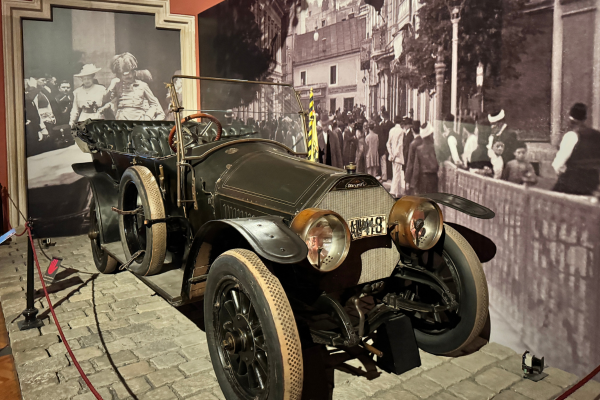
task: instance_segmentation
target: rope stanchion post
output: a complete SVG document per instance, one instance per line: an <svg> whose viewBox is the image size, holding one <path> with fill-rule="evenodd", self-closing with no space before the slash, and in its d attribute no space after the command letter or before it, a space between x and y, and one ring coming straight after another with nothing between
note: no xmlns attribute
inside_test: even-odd
<svg viewBox="0 0 600 400"><path fill-rule="evenodd" d="M37 318L38 311L34 304L34 297L35 293L34 282L34 250L31 241L28 239L27 260L27 289L26 298L27 300L26 309L21 313L26 319L18 322L18 326L21 331L42 327L43 326L43 322ZM31 218L27 223L31 230Z"/></svg>
<svg viewBox="0 0 600 400"><path fill-rule="evenodd" d="M20 321L18 324L20 330L26 330L43 326L42 321L36 318L38 311L34 306L34 296L35 292L34 285L34 268L37 269L38 274L46 300L60 337L74 365L80 374L85 383L97 400L103 400L101 396L89 380L78 362L67 341L57 318L45 284L37 256L34 247L34 236L32 232L32 220L28 219L23 233L16 235L20 236L26 233L28 234L28 247L27 278L27 309L22 313L25 317L25 321ZM24 219L26 218L8 194L8 198Z"/></svg>
<svg viewBox="0 0 600 400"><path fill-rule="evenodd" d="M42 273L36 253L32 251L32 253L44 294L57 329L60 337L74 365L80 374L82 378L90 390L97 400L103 400L101 396L89 380L72 351L65 337L59 322L58 321L44 281ZM33 237L30 226L27 223L26 229L28 234L29 242L33 250Z"/></svg>

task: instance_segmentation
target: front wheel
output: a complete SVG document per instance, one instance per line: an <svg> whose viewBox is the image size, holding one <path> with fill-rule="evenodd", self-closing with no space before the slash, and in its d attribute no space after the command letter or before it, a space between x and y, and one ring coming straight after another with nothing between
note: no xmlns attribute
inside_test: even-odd
<svg viewBox="0 0 600 400"><path fill-rule="evenodd" d="M427 268L446 284L458 303L458 309L439 313L415 313L412 318L417 344L423 350L433 354L446 355L460 351L480 335L487 321L489 300L487 283L482 265L473 249L466 239L450 226L444 225L445 233L440 240L441 243L428 253L429 258L425 263ZM415 300L429 304L442 305L439 295L429 288L418 284L413 284L411 288L416 295Z"/></svg>
<svg viewBox="0 0 600 400"><path fill-rule="evenodd" d="M209 272L204 303L204 311L206 331L210 354L215 373L226 399L231 400L300 400L303 381L303 363L300 340L293 313L286 295L278 279L269 271L256 254L247 250L235 249L226 252L216 259Z"/></svg>

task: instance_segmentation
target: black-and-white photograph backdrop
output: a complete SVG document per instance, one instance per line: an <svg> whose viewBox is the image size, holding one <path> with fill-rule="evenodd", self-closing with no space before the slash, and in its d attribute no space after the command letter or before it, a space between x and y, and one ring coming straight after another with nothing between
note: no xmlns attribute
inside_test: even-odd
<svg viewBox="0 0 600 400"><path fill-rule="evenodd" d="M394 197L444 191L481 203L497 213L494 220L479 220L444 207L445 220L463 225L494 240L498 250L494 259L484 264L490 291L491 340L508 346L521 353L526 349L547 357L545 362L581 376L600 363L600 339L591 333L600 331L598 262L600 253L595 245L600 238L599 192L600 140L600 97L590 89L600 84L600 76L594 75L594 14L575 1L560 7L547 0L508 0L500 2L468 0L227 0L198 15L201 74L207 76L291 83L307 110L311 89L319 122L320 161L340 168L354 161L359 172L375 175ZM253 105L234 111L240 119L261 109L265 96L259 95Z"/></svg>
<svg viewBox="0 0 600 400"><path fill-rule="evenodd" d="M155 15L150 15L54 8L52 21L27 20L23 24L23 36L25 104L25 125L30 216L34 219L38 237L49 237L82 234L88 231L88 218L91 193L86 179L73 172L71 164L92 161L85 146L80 147L71 134L71 128L76 122L92 119L161 120L173 118L169 114L169 94L164 84L181 70L180 31L155 29Z"/></svg>

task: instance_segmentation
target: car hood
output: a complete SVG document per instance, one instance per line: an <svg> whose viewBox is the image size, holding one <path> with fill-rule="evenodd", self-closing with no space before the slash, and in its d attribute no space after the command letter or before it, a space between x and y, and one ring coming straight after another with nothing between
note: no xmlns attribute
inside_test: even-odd
<svg viewBox="0 0 600 400"><path fill-rule="evenodd" d="M216 187L217 200L225 203L232 202L239 203L241 201L245 203L246 214L240 216L268 214L294 215L300 210L314 204L341 179L349 177L344 170L309 161L279 152L273 151L260 151L244 155L231 165L218 181ZM227 218L232 216L225 213L222 217Z"/></svg>

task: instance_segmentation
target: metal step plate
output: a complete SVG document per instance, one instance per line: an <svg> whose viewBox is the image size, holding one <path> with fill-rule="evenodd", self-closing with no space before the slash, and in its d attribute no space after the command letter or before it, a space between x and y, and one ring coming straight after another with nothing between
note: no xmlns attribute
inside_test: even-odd
<svg viewBox="0 0 600 400"><path fill-rule="evenodd" d="M184 272L182 269L172 269L168 270L169 265L168 264L164 266L165 272L151 276L135 276L173 305L177 306L182 304L181 292ZM101 248L107 252L121 264L125 263L128 261L125 256L121 242L104 243Z"/></svg>

